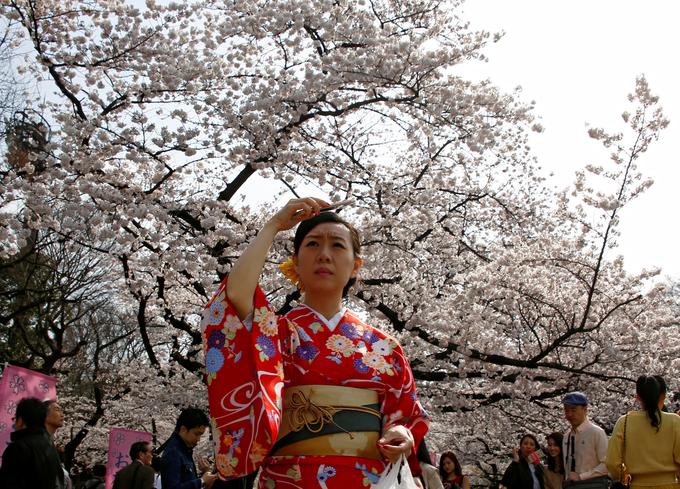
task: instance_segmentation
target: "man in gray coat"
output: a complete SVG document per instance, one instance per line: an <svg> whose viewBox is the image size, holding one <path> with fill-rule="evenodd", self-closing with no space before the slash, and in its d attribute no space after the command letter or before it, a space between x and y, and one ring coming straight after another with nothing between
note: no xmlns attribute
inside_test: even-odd
<svg viewBox="0 0 680 489"><path fill-rule="evenodd" d="M113 489L153 489L154 479L155 472L151 466L151 462L153 457L153 452L150 442L134 442L130 448L130 457L133 462L116 473L113 485Z"/></svg>

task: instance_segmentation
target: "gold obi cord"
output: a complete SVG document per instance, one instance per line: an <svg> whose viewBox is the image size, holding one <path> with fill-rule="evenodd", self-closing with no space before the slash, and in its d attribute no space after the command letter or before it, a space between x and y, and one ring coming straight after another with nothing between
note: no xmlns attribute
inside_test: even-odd
<svg viewBox="0 0 680 489"><path fill-rule="evenodd" d="M279 435L271 454L277 456L302 455L342 455L381 459L376 444L381 432L381 417L377 393L371 390L336 386L314 385L293 386L284 389L283 411Z"/></svg>

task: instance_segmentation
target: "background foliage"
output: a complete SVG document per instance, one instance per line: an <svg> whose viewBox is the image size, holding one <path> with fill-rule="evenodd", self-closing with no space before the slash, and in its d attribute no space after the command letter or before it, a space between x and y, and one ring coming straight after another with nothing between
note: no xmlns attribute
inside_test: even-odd
<svg viewBox="0 0 680 489"><path fill-rule="evenodd" d="M619 132L591 128L589 135L603 143L603 163L584 167L571 188L558 193L549 189L527 144L527 133L540 130L529 105L487 81L473 82L455 75L457 66L483 57L483 47L498 37L473 30L456 15L459 3L422 0L194 2L134 5L113 1L46 1L9 1L2 7L5 74L0 86L11 105L1 107L5 137L0 204L0 360L58 375L70 427L61 434L70 461L85 465L102 459L108 426L121 426L158 432L159 442L170 434L179 406L205 404L199 314L210 293L274 207L287 197L312 192L356 202L344 213L362 229L366 265L350 303L401 340L411 359L423 402L434 415L429 444L440 451L451 448L493 478L520 432L547 433L563 427L559 398L570 389L584 389L594 400L594 418L608 429L632 400L631 381L645 371L678 378L678 290L656 278L656 272L627 274L615 252L619 211L651 184L637 167L641 156L668 123L643 77L638 79ZM273 266L290 254L291 242L277 241L263 284L278 307L286 308L300 297Z"/></svg>

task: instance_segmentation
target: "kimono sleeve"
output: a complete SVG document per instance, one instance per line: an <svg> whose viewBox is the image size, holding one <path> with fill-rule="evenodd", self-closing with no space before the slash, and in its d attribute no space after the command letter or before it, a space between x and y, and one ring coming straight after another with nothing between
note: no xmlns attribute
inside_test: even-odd
<svg viewBox="0 0 680 489"><path fill-rule="evenodd" d="M254 296L252 321L241 321L226 295L226 278L204 310L201 326L205 353L206 376L213 437L215 444L215 459L216 467L222 477L229 478L242 477L257 470L275 442L280 425L283 381L282 342L280 331L286 331L286 322L274 314L260 287L256 289Z"/></svg>
<svg viewBox="0 0 680 489"><path fill-rule="evenodd" d="M418 400L413 374L409 364L400 345L397 344L392 354L391 362L397 374L392 385L385 394L381 410L383 417L383 431L395 425L402 425L410 430L414 439L414 448L408 459L411 468L414 474L420 474L420 468L416 455L416 450L429 428L429 416Z"/></svg>

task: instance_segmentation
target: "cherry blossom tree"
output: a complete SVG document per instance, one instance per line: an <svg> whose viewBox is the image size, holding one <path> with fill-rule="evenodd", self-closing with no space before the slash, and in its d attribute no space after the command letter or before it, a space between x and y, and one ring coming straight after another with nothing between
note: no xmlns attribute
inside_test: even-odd
<svg viewBox="0 0 680 489"><path fill-rule="evenodd" d="M0 28L0 129L0 133L4 134L6 130L6 120L11 119L13 112L20 108L22 99L22 93L20 84L12 70L14 53L13 42L16 36L16 31L13 24L4 18Z"/></svg>
<svg viewBox="0 0 680 489"><path fill-rule="evenodd" d="M559 194L552 205L553 219L543 221L541 232L516 233L487 247L487 259L465 276L465 286L459 294L447 294L452 298L448 329L438 315L419 315L410 331L439 350L435 350L436 368L426 361L416 375L437 385L433 402L449 415L456 432L440 434L461 448L487 454L487 461L510 448L524 431L547 434L562 427L560 397L566 392L577 388L587 391L594 400L592 411L599 423L608 429L634 400L633 381L642 373L663 373L672 379L677 375L678 313L667 286L653 279L659 270L646 271L636 275L626 274L621 257L615 255L619 211L651 184L637 168L640 157L668 123L643 78L638 79L635 92L629 96L634 112L621 115L629 130L613 134L600 129L589 129L589 134L611 151L609 164L587 166L577 177L572 191ZM455 399L446 395L456 391Z"/></svg>
<svg viewBox="0 0 680 489"><path fill-rule="evenodd" d="M528 133L540 130L529 104L499 90L489 81L473 82L458 76L458 67L470 59L483 59L483 45L498 38L473 30L456 15L458 2L374 0L358 1L202 1L136 6L117 1L13 1L3 7L4 18L22 27L22 75L40 81L43 92L33 107L50 131L42 149L29 152L22 168L4 162L0 203L1 254L8 260L27 245L36 231L53 233L73 246L94 253L112 272L109 280L135 331L131 347L143 356L108 358L97 372L101 398L94 404L71 382L65 400L77 427L100 415L77 444L84 453L102 449L105 427L117 424L150 429L149 407L154 406L154 419L166 434L180 405L205 403L199 316L203 303L279 200L311 191L336 199L351 197L355 203L343 212L362 229L367 264L350 302L400 338L409 352L424 402L433 413L432 446L465 450L463 459L495 462L520 431L560 427L559 396L579 386L599 400L607 423L620 411L619 400L641 368L676 373L677 336L668 331L678 320L663 286L652 284L654 272L630 276L614 253L619 210L648 186L637 166L639 158L667 124L643 78L631 98L632 112L623 116L629 133L611 134L596 128L589 132L613 152L610 164L585 168L572 189L556 195L548 189L527 144ZM277 307L286 309L300 297L272 265L262 282ZM276 242L271 262L282 262L292 249L289 239ZM253 194L267 205L251 207Z"/></svg>

